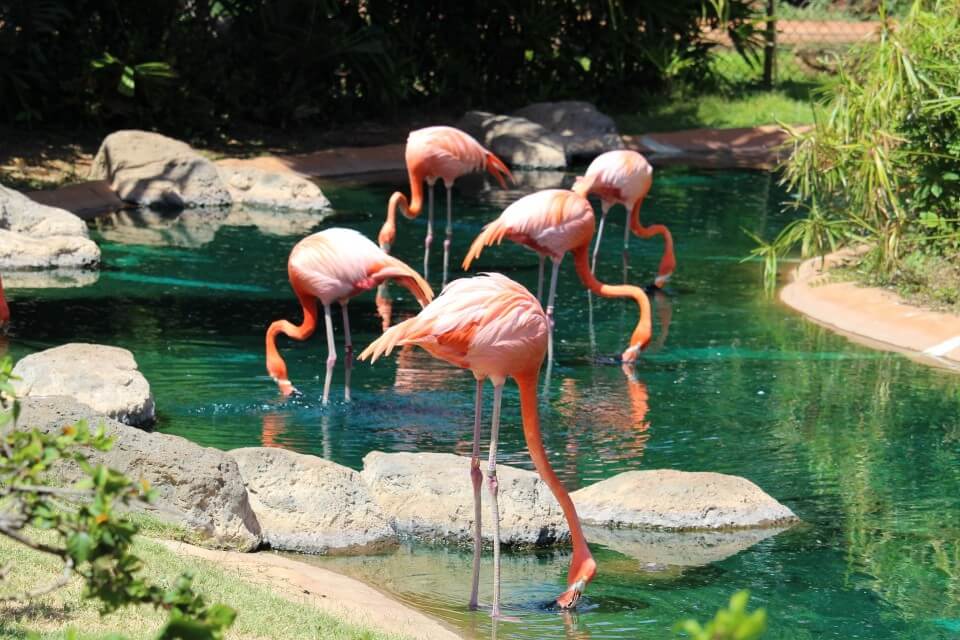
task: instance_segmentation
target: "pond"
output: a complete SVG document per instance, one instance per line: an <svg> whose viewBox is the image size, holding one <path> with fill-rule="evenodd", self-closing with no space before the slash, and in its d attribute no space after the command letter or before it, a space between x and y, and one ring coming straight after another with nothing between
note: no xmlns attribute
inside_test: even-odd
<svg viewBox="0 0 960 640"><path fill-rule="evenodd" d="M573 489L630 469L668 468L729 473L747 477L795 511L805 523L706 564L660 561L614 540L594 547L600 570L577 613L563 616L545 605L563 589L568 556L559 550L505 555L504 620L493 630L487 613L466 611L470 550L409 544L386 556L308 559L364 579L477 638L665 638L681 617L707 618L741 587L770 612L770 638L960 638L960 396L957 375L858 346L798 316L760 291L760 264L740 261L751 245L742 228L769 236L789 221L779 210L784 194L769 175L747 172L660 170L641 217L669 224L677 242L678 270L665 295L654 297L654 340L632 374L609 362L623 349L637 316L632 301L592 299L593 315L568 258L561 271L557 310L557 359L542 408L546 446L562 479ZM326 349L320 332L304 344L282 339L279 345L303 397L284 402L264 370L263 333L272 319L301 319L286 277L287 252L313 225L310 219L249 216L233 224L206 221L203 214L172 217L124 214L90 223L104 254L103 270L86 288L11 290L18 318L9 348L15 357L71 340L113 344L132 349L156 396L160 430L222 449L266 445L319 455L358 469L369 450L468 452L472 430L473 378L412 350L353 370L353 402L320 406ZM506 193L474 181L457 185L452 263L458 263L481 226L522 193L573 176L522 174L523 189ZM404 179L390 174L371 181L324 184L338 215L319 226L344 225L375 238L388 196ZM535 255L506 243L484 252L476 268L501 271L534 289L537 272ZM502 462L532 469L524 450L515 386L505 392L500 450ZM622 282L621 230L624 216L621 208L611 213L597 275L606 282ZM644 284L654 277L662 243L632 238L627 279ZM376 336L381 323L369 293L349 304L354 341L361 349ZM419 267L425 222L400 220L395 254ZM416 312L414 300L393 287L395 320ZM437 289L443 242L434 243L431 284ZM489 603L489 552L482 577L481 601ZM342 399L342 369L337 368L332 395Z"/></svg>

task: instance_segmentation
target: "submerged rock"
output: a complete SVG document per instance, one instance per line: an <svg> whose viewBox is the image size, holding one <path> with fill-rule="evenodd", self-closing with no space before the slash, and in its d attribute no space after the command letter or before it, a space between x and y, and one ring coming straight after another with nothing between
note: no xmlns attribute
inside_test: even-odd
<svg viewBox="0 0 960 640"><path fill-rule="evenodd" d="M374 499L392 521L399 533L427 540L472 543L474 510L469 458L443 453L387 453L375 451L365 455L362 477ZM502 545L518 547L543 546L565 541L570 537L562 512L546 484L533 472L498 464L499 498ZM482 530L484 541L492 541L492 532L489 496L484 479Z"/></svg>
<svg viewBox="0 0 960 640"><path fill-rule="evenodd" d="M232 198L233 202L253 207L307 211L321 211L330 209L331 205L318 186L305 176L292 171L268 171L232 160L224 160L217 163L218 171Z"/></svg>
<svg viewBox="0 0 960 640"><path fill-rule="evenodd" d="M138 368L134 357L128 350L117 347L82 343L71 343L32 354L18 361L12 372L21 379L13 382L18 397L55 396L68 396L98 412L130 425L146 425L155 422L155 407L149 384Z"/></svg>
<svg viewBox="0 0 960 640"><path fill-rule="evenodd" d="M396 543L397 537L386 516L370 495L358 472L319 457L300 454L277 448L254 447L233 450L228 453L237 463L248 492L250 504L260 524L262 541L274 549L309 553L368 552Z"/></svg>
<svg viewBox="0 0 960 640"><path fill-rule="evenodd" d="M26 397L21 400L22 409L17 428L38 428L48 433L84 419L92 426L103 425L115 443L109 452L88 452L95 465L101 463L124 473L132 479L145 479L156 490L158 497L156 503L138 508L161 520L184 528L193 540L214 546L249 551L257 547L260 540L260 526L250 506L237 464L232 458L217 449L202 447L183 438L166 434L145 432L110 419L68 397ZM78 468L67 468L62 479L66 483L81 477Z"/></svg>
<svg viewBox="0 0 960 640"><path fill-rule="evenodd" d="M529 120L540 125L557 136L561 140L568 160L589 160L604 152L617 149L622 149L624 145L613 119L600 111L591 103L580 101L559 101L534 103L516 111L511 115Z"/></svg>
<svg viewBox="0 0 960 640"><path fill-rule="evenodd" d="M588 524L616 527L631 527L670 530L699 530L772 527L792 524L799 521L790 509L778 502L749 480L736 476L707 472L688 472L663 469L644 471L628 471L574 492L572 496L582 521Z"/></svg>
<svg viewBox="0 0 960 640"><path fill-rule="evenodd" d="M101 254L99 247L89 238L76 235L58 235L35 238L25 234L0 229L0 268L9 269L93 268L100 264Z"/></svg>
<svg viewBox="0 0 960 640"><path fill-rule="evenodd" d="M563 141L560 137L538 124L524 118L477 111L472 111L465 114L458 127L469 133L510 166L549 169L565 168L567 164Z"/></svg>
<svg viewBox="0 0 960 640"><path fill-rule="evenodd" d="M121 199L134 204L161 208L214 207L232 204L232 199L214 163L201 156L186 143L155 133L136 130L123 130L107 135L92 163L89 179L94 180L106 180Z"/></svg>

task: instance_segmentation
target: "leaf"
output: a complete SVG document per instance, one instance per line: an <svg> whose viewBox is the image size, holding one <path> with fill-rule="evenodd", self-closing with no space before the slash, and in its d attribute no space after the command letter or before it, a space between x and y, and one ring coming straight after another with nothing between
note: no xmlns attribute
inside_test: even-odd
<svg viewBox="0 0 960 640"><path fill-rule="evenodd" d="M123 95L129 97L133 97L135 93L135 70L129 66L124 66L118 85L118 91Z"/></svg>
<svg viewBox="0 0 960 640"><path fill-rule="evenodd" d="M78 565L88 560L91 551L93 547L93 541L87 532L78 532L71 535L68 539L66 545L67 551Z"/></svg>

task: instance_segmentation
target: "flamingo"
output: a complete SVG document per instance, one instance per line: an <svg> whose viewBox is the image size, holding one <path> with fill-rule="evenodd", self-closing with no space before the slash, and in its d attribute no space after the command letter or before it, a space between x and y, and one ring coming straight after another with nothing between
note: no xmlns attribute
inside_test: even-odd
<svg viewBox="0 0 960 640"><path fill-rule="evenodd" d="M582 179L592 180L588 192L599 196L601 200L601 215L590 269L594 272L607 212L618 203L624 205L628 212L628 220L624 226L624 252L628 249L630 229L640 238L650 238L658 234L663 235L665 246L654 285L661 289L674 271L676 263L671 232L663 225L642 226L639 216L640 206L652 186L653 168L642 154L631 150L616 150L604 153L593 160Z"/></svg>
<svg viewBox="0 0 960 640"><path fill-rule="evenodd" d="M537 299L522 286L501 274L492 273L453 281L417 315L390 328L364 350L359 357L374 362L382 355L388 355L398 345L418 345L435 357L471 371L476 379L475 412L471 469L475 509L473 535L474 549L470 608L477 606L481 546L480 449L479 444L483 382L489 378L495 388L487 476L493 518L494 584L492 616L500 615L500 530L496 462L502 393L507 378L512 377L519 387L523 429L527 447L539 475L548 485L561 507L571 532L573 555L568 573L568 587L556 600L564 610L573 607L596 572L596 564L587 545L574 504L549 462L541 437L537 397L537 381L550 331L548 319Z"/></svg>
<svg viewBox="0 0 960 640"><path fill-rule="evenodd" d="M340 302L343 316L346 365L345 400L350 401L349 379L353 353L347 308L349 299L380 284L388 279L393 279L410 291L423 306L433 299L433 293L429 285L417 272L401 261L387 254L371 241L355 230L343 228L330 228L304 238L293 247L288 260L288 271L290 283L302 306L304 321L298 326L284 320L273 321L266 333L266 357L267 371L276 382L285 397L298 392L289 380L286 365L276 348L276 336L281 333L297 340L305 340L314 332L317 322L317 301L323 304L328 348L327 368L322 403L328 404L332 370L336 360L336 353L331 314L331 303Z"/></svg>
<svg viewBox="0 0 960 640"><path fill-rule="evenodd" d="M0 276L0 330L4 329L10 321L10 311L5 297L2 280Z"/></svg>
<svg viewBox="0 0 960 640"><path fill-rule="evenodd" d="M486 170L497 179L502 188L506 188L505 176L513 182L513 177L506 165L496 156L465 132L449 126L433 126L410 132L405 151L405 160L409 176L411 196L410 201L399 191L392 194L388 204L387 217L379 233L378 240L382 249L388 252L396 237L396 211L398 206L405 217L412 219L421 213L423 201L423 180L429 185L427 230L424 242L423 276L428 279L429 253L433 235L433 216L434 184L438 178L443 180L447 193L447 212L446 235L444 242L444 258L443 285L447 281L449 261L449 250L452 238L452 188L456 179L466 174Z"/></svg>
<svg viewBox="0 0 960 640"><path fill-rule="evenodd" d="M598 282L587 264L587 254L595 223L592 207L584 195L591 182L585 178L574 186L574 191L559 189L549 189L530 194L518 200L505 209L499 218L488 224L474 240L463 262L463 267L466 271L480 255L484 247L500 243L504 237L538 252L540 259L540 272L542 277L544 259L548 257L553 261L553 266L546 312L551 324L551 331L548 337L548 368L553 359L553 345L552 332L556 286L561 261L568 251L573 253L575 268L583 284L591 291L605 297L631 297L638 303L640 315L628 347L622 354L622 362L634 362L639 351L650 341L652 330L649 298L641 288L629 285L609 285Z"/></svg>

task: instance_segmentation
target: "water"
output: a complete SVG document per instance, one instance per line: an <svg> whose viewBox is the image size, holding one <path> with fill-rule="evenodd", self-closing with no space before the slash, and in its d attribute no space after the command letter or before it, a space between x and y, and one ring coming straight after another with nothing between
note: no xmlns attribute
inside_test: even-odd
<svg viewBox="0 0 960 640"><path fill-rule="evenodd" d="M754 604L769 608L772 638L960 638L960 429L957 375L855 345L805 320L761 294L758 264L739 262L751 246L741 227L769 236L788 221L777 209L784 196L764 173L700 173L660 170L642 218L669 223L676 239L679 269L666 295L654 299L655 338L632 378L609 360L623 349L637 316L632 301L594 300L593 346L586 298L567 259L561 272L557 312L557 360L543 412L546 445L559 474L572 489L636 467L707 470L743 475L792 508L806 523L774 537L710 542L715 556L690 560L661 555L673 542L608 538L594 549L600 570L579 612L564 616L546 606L563 588L568 556L561 550L506 554L504 572L505 620L495 629L498 638L664 638L682 617L706 618L737 589L750 588ZM368 450L469 452L472 427L472 377L413 351L353 370L354 403L320 406L326 347L320 333L304 344L281 339L281 351L304 398L283 402L263 369L263 333L269 322L282 316L299 322L299 309L286 281L285 258L296 240L317 224L309 215L233 213L226 221L203 213L171 218L141 214L92 224L104 253L104 269L86 288L11 290L17 326L8 348L16 356L71 340L116 344L133 350L156 395L160 430L220 448L269 445L317 454L359 469ZM359 576L475 637L488 638L494 632L486 612L467 612L469 550L406 544L387 556L310 560ZM339 212L320 226L350 225L375 238L388 195L403 177L389 176L374 184L340 183L324 186ZM476 232L520 193L489 190L477 181L459 184L455 194L456 229L452 262L458 263ZM534 288L537 259L523 249L507 244L485 251L477 268L502 271ZM523 448L515 388L507 386L500 446L502 462L532 468ZM621 282L622 212L611 212L598 277ZM354 340L360 348L374 339L380 325L371 293L349 304ZM632 238L628 278L641 284L653 279L662 244ZM425 222L399 220L398 256L419 266ZM416 303L393 287L396 319L415 313ZM432 270L440 274L443 222L439 222ZM523 175L527 188L551 186L549 176ZM481 601L490 603L488 564L483 566ZM337 369L332 396L342 398L342 369Z"/></svg>

